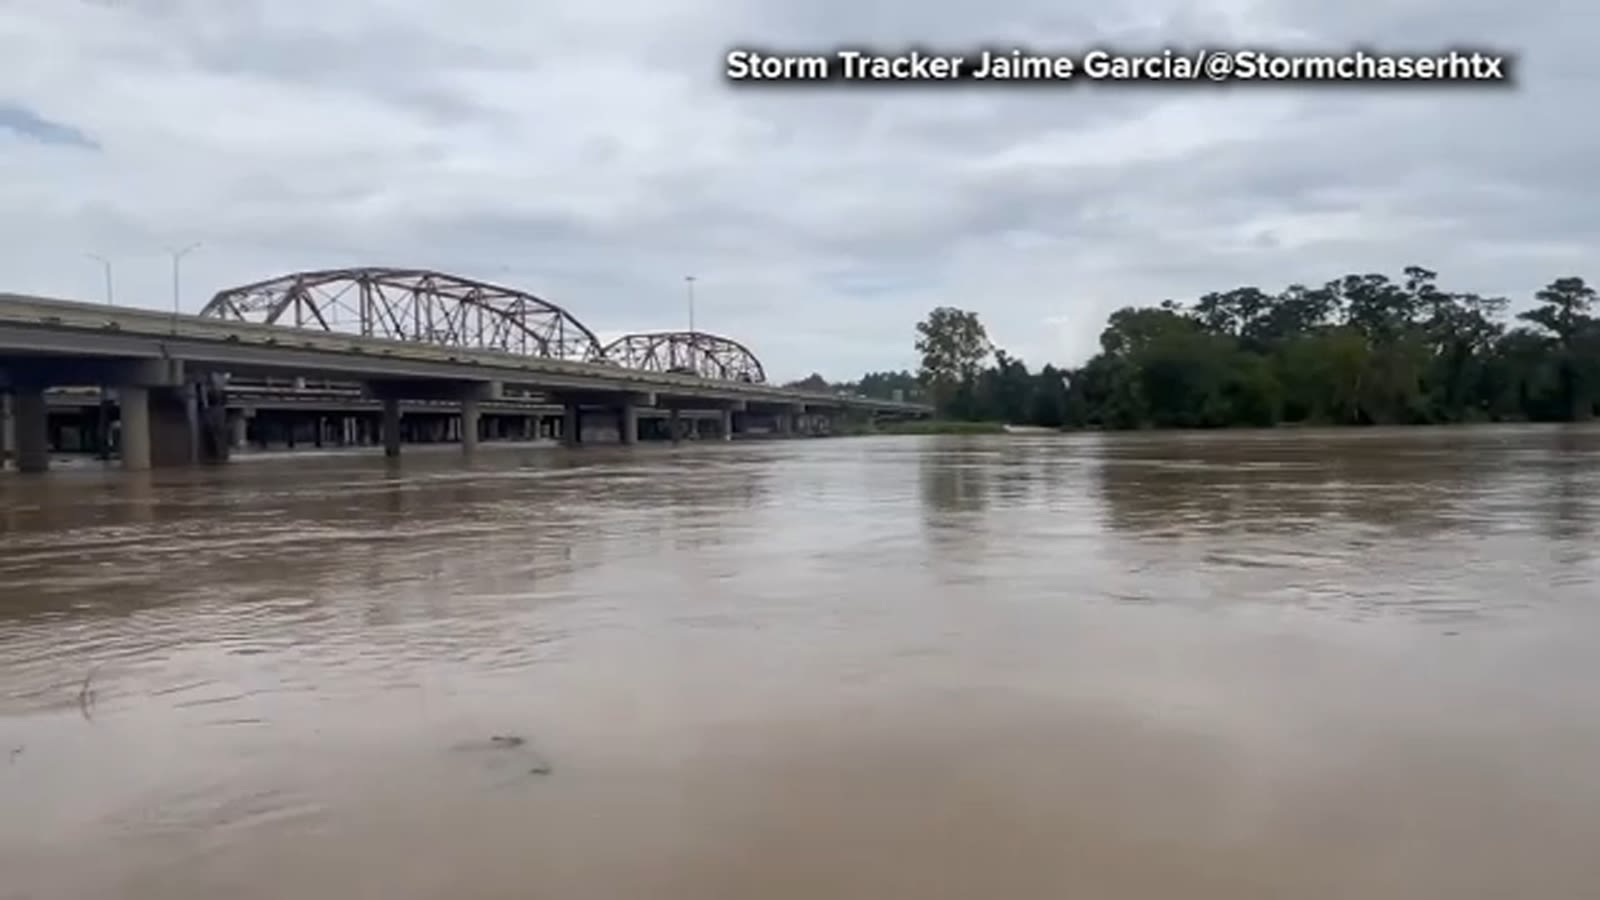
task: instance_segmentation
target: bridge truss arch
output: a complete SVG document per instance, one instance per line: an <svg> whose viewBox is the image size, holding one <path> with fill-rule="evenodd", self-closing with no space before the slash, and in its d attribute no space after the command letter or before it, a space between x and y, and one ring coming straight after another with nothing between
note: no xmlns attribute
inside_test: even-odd
<svg viewBox="0 0 1600 900"><path fill-rule="evenodd" d="M218 292L200 313L202 317L319 329L363 336L576 361L604 361L605 353L600 341L591 330L562 307L517 289L430 270L390 268L354 268L299 272Z"/></svg>
<svg viewBox="0 0 1600 900"><path fill-rule="evenodd" d="M761 384L766 382L764 367L751 350L733 339L703 332L665 331L627 334L604 346L604 354L611 362L630 368L652 372L687 374L712 379Z"/></svg>

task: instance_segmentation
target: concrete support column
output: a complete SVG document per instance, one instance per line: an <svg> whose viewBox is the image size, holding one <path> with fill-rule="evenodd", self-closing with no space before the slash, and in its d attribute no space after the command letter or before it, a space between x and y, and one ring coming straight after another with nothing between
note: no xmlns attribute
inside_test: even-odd
<svg viewBox="0 0 1600 900"><path fill-rule="evenodd" d="M774 418L774 429L777 434L784 436L789 436L792 431L793 416L789 411L785 410L778 413Z"/></svg>
<svg viewBox="0 0 1600 900"><path fill-rule="evenodd" d="M480 405L477 396L469 395L461 400L460 427L460 438L463 452L469 454L476 450L479 442L480 426Z"/></svg>
<svg viewBox="0 0 1600 900"><path fill-rule="evenodd" d="M120 452L123 468L132 471L142 471L150 469L152 464L152 443L149 389L141 386L122 386L117 389L120 421Z"/></svg>
<svg viewBox="0 0 1600 900"><path fill-rule="evenodd" d="M15 422L13 410L14 402L12 394L8 391L0 391L0 469L4 468L15 454Z"/></svg>
<svg viewBox="0 0 1600 900"><path fill-rule="evenodd" d="M637 444L638 436L638 421L637 408L632 402L625 402L619 406L617 410L619 442L625 445Z"/></svg>
<svg viewBox="0 0 1600 900"><path fill-rule="evenodd" d="M720 414L720 431L719 436L721 440L727 441L731 440L734 432L734 414L732 410L722 410Z"/></svg>
<svg viewBox="0 0 1600 900"><path fill-rule="evenodd" d="M570 403L565 406L562 424L562 441L569 446L575 446L582 443L582 412L577 403Z"/></svg>
<svg viewBox="0 0 1600 900"><path fill-rule="evenodd" d="M676 445L680 443L682 438L682 433L680 413L676 407L670 410L668 424L671 442Z"/></svg>
<svg viewBox="0 0 1600 900"><path fill-rule="evenodd" d="M49 457L48 409L43 387L19 386L13 389L13 411L12 415L18 471L31 473L48 471Z"/></svg>
<svg viewBox="0 0 1600 900"><path fill-rule="evenodd" d="M231 449L243 449L247 442L247 433L248 421L242 411L237 411L229 414L228 420Z"/></svg>
<svg viewBox="0 0 1600 900"><path fill-rule="evenodd" d="M382 434L385 456L393 458L400 456L401 440L401 413L399 397L385 396L382 400Z"/></svg>
<svg viewBox="0 0 1600 900"><path fill-rule="evenodd" d="M182 461L188 464L198 463L201 458L201 422L197 391L197 385L191 382L185 382L174 388L181 392L180 396L183 412L183 440L185 457Z"/></svg>

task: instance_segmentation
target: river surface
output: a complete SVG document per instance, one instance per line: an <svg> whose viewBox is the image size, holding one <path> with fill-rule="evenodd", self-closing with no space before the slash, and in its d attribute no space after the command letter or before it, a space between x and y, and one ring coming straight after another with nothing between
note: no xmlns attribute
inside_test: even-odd
<svg viewBox="0 0 1600 900"><path fill-rule="evenodd" d="M486 448L470 463L454 452L283 458L144 477L92 470L0 478L0 898L288 898L695 898L1208 898L1576 900L1600 896L1600 429L1486 428L1154 435L871 438L626 448Z"/></svg>

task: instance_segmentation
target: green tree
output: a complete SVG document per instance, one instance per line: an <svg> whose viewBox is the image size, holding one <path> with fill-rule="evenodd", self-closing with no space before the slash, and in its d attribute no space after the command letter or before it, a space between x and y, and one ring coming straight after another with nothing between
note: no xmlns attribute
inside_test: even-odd
<svg viewBox="0 0 1600 900"><path fill-rule="evenodd" d="M958 401L970 404L972 387L992 349L988 336L976 313L948 307L940 307L933 310L926 319L917 325L918 336L915 346L921 357L920 376L932 391L936 402L943 409Z"/></svg>
<svg viewBox="0 0 1600 900"><path fill-rule="evenodd" d="M913 373L903 371L899 372L881 372L867 373L854 388L862 395L879 399L894 399L897 391L906 401L917 401L923 399L925 395L923 383Z"/></svg>
<svg viewBox="0 0 1600 900"><path fill-rule="evenodd" d="M1563 277L1554 281L1535 295L1540 305L1519 315L1519 319L1533 323L1551 334L1552 354L1559 393L1569 419L1586 420L1593 415L1596 364L1592 354L1584 352L1593 342L1587 339L1597 325L1590 314L1597 293L1580 277Z"/></svg>
<svg viewBox="0 0 1600 900"><path fill-rule="evenodd" d="M1555 280L1535 295L1541 305L1518 315L1519 319L1533 323L1550 332L1561 345L1566 346L1584 329L1594 323L1589 313L1595 302L1596 292L1580 277L1565 277Z"/></svg>
<svg viewBox="0 0 1600 900"><path fill-rule="evenodd" d="M1028 420L1029 424L1045 427L1060 428L1068 425L1068 375L1047 363L1034 378Z"/></svg>
<svg viewBox="0 0 1600 900"><path fill-rule="evenodd" d="M1173 305L1165 305L1155 308L1125 307L1112 313L1099 339L1104 354L1125 359L1134 357L1159 338L1169 335L1199 333L1201 325Z"/></svg>
<svg viewBox="0 0 1600 900"><path fill-rule="evenodd" d="M1043 366L1037 373L1002 349L992 351L975 314L941 308L919 327L918 349L925 355L920 379L929 384L944 416L1080 428L1271 426L1279 421L1355 425L1475 421L1568 420L1591 417L1600 393L1600 298L1580 277L1557 278L1537 293L1534 306L1507 323L1507 298L1444 290L1435 271L1412 265L1396 280L1377 273L1345 275L1316 288L1294 283L1275 295L1252 286L1205 294L1189 305L1170 299L1151 306L1127 306L1112 312L1100 337L1100 351L1074 370Z"/></svg>
<svg viewBox="0 0 1600 900"><path fill-rule="evenodd" d="M822 375L813 373L806 378L786 384L787 388L817 392L828 392L833 388Z"/></svg>

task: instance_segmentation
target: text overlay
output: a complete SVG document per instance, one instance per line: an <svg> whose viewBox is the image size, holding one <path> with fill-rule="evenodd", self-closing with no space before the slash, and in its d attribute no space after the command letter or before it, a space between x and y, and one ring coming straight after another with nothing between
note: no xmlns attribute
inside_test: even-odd
<svg viewBox="0 0 1600 900"><path fill-rule="evenodd" d="M1493 83L1510 81L1510 58L1503 54L1454 49L1428 54L1385 54L1359 48L1341 53L1286 53L1254 49L1200 49L1186 50L1166 49L1150 53L1123 53L1101 48L1075 54L1045 54L1017 49L948 54L916 49L887 53L863 49L841 49L820 53L785 53L738 48L726 53L725 76L735 82L915 83L1168 82L1233 83L1266 82L1293 83Z"/></svg>

